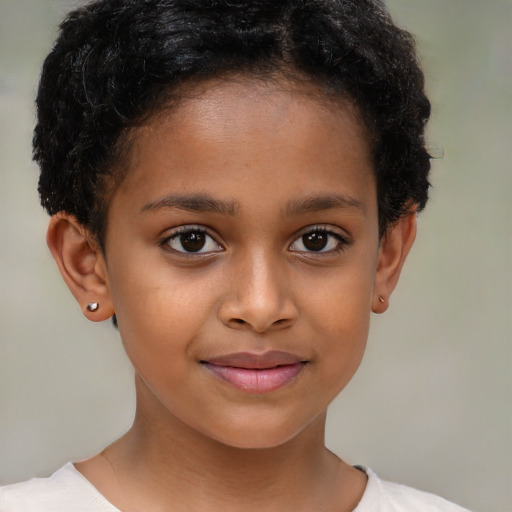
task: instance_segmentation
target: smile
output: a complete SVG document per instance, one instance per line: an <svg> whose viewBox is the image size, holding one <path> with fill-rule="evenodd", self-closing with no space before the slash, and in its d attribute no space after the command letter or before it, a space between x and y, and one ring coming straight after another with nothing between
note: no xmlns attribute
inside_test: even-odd
<svg viewBox="0 0 512 512"><path fill-rule="evenodd" d="M247 393L260 394L271 392L280 388L295 380L305 367L307 362L292 354L275 351L261 354L239 353L225 355L201 362L205 368L222 380Z"/></svg>

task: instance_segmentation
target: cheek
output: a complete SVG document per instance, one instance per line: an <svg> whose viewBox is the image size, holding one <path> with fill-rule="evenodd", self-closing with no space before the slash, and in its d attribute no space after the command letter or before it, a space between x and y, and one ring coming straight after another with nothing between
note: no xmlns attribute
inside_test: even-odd
<svg viewBox="0 0 512 512"><path fill-rule="evenodd" d="M325 386L330 387L333 397L346 385L357 369L363 357L369 330L373 284L373 270L371 265L351 266L350 271L344 270L332 275L327 279L322 279L322 286L312 287L308 299L308 304L303 306L307 311L312 338L316 340L316 354L325 369L322 377Z"/></svg>
<svg viewBox="0 0 512 512"><path fill-rule="evenodd" d="M176 367L179 361L188 353L189 347L206 321L205 318L211 309L208 297L189 281L177 279L164 269L160 272L154 267L150 270L139 272L130 279L120 280L121 285L113 290L114 303L121 337L127 353L137 371L143 373L171 366Z"/></svg>
<svg viewBox="0 0 512 512"><path fill-rule="evenodd" d="M303 310L319 330L330 338L344 337L356 334L361 331L365 332L368 328L372 302L374 275L374 268L370 265L348 265L323 276L320 280L309 282L308 293L301 295L308 301L303 306Z"/></svg>
<svg viewBox="0 0 512 512"><path fill-rule="evenodd" d="M114 304L120 323L130 324L130 328L136 330L144 329L148 332L154 331L160 328L164 331L179 334L172 329L180 329L195 325L195 320L199 320L209 308L212 299L210 288L205 280L194 276L189 273L174 269L165 260L153 262L148 257L146 263L139 265L125 265L125 270L119 267L118 274L113 276L113 282L117 285L112 288ZM134 272L133 268L142 270ZM130 276L127 280L124 276Z"/></svg>

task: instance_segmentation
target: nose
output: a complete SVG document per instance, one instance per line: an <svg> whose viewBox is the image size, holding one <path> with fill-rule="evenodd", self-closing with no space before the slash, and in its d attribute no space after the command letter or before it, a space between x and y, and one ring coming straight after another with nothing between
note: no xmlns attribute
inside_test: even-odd
<svg viewBox="0 0 512 512"><path fill-rule="evenodd" d="M239 264L235 264L230 277L230 284L229 289L222 301L219 311L220 320L227 326L234 329L247 329L260 334L270 331L289 327L296 321L298 314L296 304L293 298L292 287L286 272L276 259L260 254L254 254L241 256Z"/></svg>

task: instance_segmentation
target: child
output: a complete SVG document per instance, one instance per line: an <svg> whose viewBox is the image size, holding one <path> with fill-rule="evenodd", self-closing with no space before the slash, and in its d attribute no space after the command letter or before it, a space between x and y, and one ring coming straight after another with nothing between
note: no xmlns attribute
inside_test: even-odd
<svg viewBox="0 0 512 512"><path fill-rule="evenodd" d="M429 160L422 137L430 109L410 35L394 26L379 0L226 1L198 0L99 0L70 14L44 67L37 102L38 116L33 153L41 168L40 192L42 204L52 216L46 240L65 281L88 319L98 322L113 317L136 374L137 409L133 426L123 437L90 459L65 466L50 477L0 488L0 511L264 511L463 511L439 497L380 480L369 468L349 466L325 448L323 439L327 406L354 375L364 352L371 312L384 313L415 235L417 214L427 203Z"/></svg>

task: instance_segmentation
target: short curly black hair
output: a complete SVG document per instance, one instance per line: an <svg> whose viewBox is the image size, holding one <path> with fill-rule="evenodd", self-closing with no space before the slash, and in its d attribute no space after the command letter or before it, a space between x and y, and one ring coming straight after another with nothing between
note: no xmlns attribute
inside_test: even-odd
<svg viewBox="0 0 512 512"><path fill-rule="evenodd" d="M44 64L37 97L37 123L34 134L34 158L40 165L39 191L42 204L51 215L61 211L72 214L102 242L105 231L109 183L115 182L115 166L128 150L126 133L169 103L180 84L236 73L263 77L282 72L311 80L328 94L354 100L371 135L378 195L380 235L415 205L421 211L428 199L430 157L425 147L424 129L430 114L430 104L424 92L424 75L419 65L412 36L394 24L381 0L97 0L70 13L61 26L59 37Z"/></svg>

